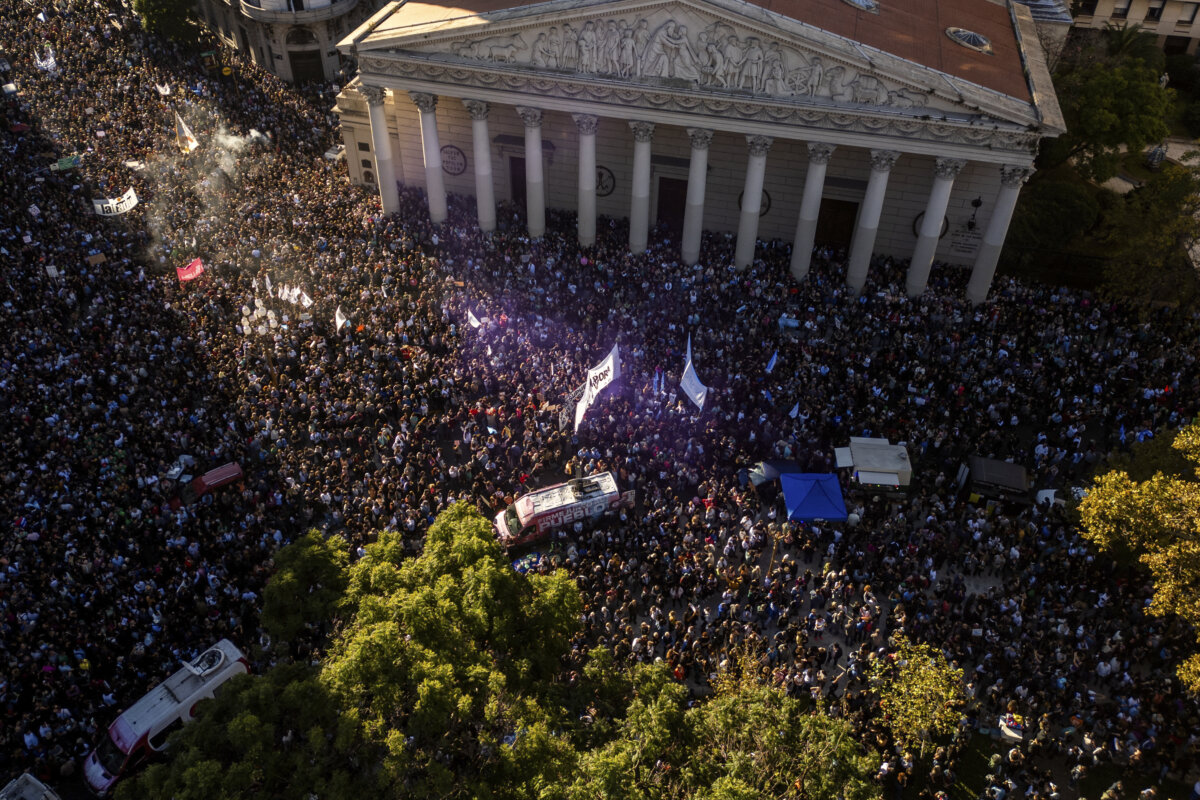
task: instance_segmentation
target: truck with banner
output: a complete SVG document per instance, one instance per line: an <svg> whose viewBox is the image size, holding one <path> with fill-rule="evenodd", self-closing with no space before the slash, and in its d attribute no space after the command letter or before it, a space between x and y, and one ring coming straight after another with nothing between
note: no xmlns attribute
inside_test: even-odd
<svg viewBox="0 0 1200 800"><path fill-rule="evenodd" d="M495 527L500 543L507 548L536 542L548 536L551 531L573 524L577 520L595 519L607 514L616 512L620 507L633 505L633 491L622 495L611 472L575 479L531 492L519 498L495 516Z"/></svg>

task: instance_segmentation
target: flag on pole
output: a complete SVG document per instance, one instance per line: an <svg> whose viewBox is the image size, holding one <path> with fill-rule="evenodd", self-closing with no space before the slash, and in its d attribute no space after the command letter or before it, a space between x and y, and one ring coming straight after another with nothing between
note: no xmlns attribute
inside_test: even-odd
<svg viewBox="0 0 1200 800"><path fill-rule="evenodd" d="M265 282L266 292L268 296L273 296L273 289L271 280L268 274L264 276Z"/></svg>
<svg viewBox="0 0 1200 800"><path fill-rule="evenodd" d="M187 154L198 148L199 144L186 124L181 117L178 112L175 113L176 123L176 128L177 144L183 153Z"/></svg>
<svg viewBox="0 0 1200 800"><path fill-rule="evenodd" d="M689 359L685 367L681 380L680 387L688 398L702 411L709 388L701 383L695 371L691 360Z"/></svg>
<svg viewBox="0 0 1200 800"><path fill-rule="evenodd" d="M692 349L691 345L690 332L687 340L687 344L685 360L685 365L690 363L692 360Z"/></svg>
<svg viewBox="0 0 1200 800"><path fill-rule="evenodd" d="M339 330L350 320L343 314L339 304L335 312L336 329Z"/></svg>
<svg viewBox="0 0 1200 800"><path fill-rule="evenodd" d="M789 411L789 417L793 419L797 418L799 411L799 402L797 401L793 408Z"/></svg>
<svg viewBox="0 0 1200 800"><path fill-rule="evenodd" d="M301 305L305 308L310 308L313 304L313 300L305 292L301 292L300 297L300 301Z"/></svg>
<svg viewBox="0 0 1200 800"><path fill-rule="evenodd" d="M778 351L776 350L770 359L767 365L765 370L767 374L771 374L773 371L777 363Z"/></svg>
<svg viewBox="0 0 1200 800"><path fill-rule="evenodd" d="M613 348L601 362L589 370L586 378L584 391L575 408L575 431L577 431L588 409L600 392L620 376L621 372L619 346L615 344Z"/></svg>
<svg viewBox="0 0 1200 800"><path fill-rule="evenodd" d="M470 325L474 328L478 329L482 324L478 318L476 318L472 311L468 310L468 321Z"/></svg>
<svg viewBox="0 0 1200 800"><path fill-rule="evenodd" d="M185 267L177 267L177 274L180 281L185 282L193 280L201 275L205 272L204 266L200 258L196 258Z"/></svg>

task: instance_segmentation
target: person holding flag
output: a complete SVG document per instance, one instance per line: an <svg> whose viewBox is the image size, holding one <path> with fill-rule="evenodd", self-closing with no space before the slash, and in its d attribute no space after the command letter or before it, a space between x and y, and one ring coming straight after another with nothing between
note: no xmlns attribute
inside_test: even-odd
<svg viewBox="0 0 1200 800"><path fill-rule="evenodd" d="M193 134L177 111L175 113L177 145L184 154L190 153L198 148L199 144Z"/></svg>

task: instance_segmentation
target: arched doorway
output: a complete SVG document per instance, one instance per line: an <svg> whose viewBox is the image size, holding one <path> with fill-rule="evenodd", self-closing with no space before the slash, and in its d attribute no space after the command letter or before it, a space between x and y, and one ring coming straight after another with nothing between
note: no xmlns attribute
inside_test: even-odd
<svg viewBox="0 0 1200 800"><path fill-rule="evenodd" d="M293 82L299 84L325 81L324 67L318 39L310 29L296 26L287 33L286 41Z"/></svg>

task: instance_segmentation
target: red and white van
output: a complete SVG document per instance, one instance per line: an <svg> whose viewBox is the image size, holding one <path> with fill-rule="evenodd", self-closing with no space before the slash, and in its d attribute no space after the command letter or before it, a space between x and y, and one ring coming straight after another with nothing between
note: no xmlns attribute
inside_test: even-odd
<svg viewBox="0 0 1200 800"><path fill-rule="evenodd" d="M114 721L100 744L84 761L83 770L86 784L93 793L102 797L107 795L116 781L152 754L165 750L169 736L195 717L197 704L202 700L213 698L220 687L235 675L249 673L249 665L243 653L229 640L223 639L205 651L135 703Z"/></svg>
<svg viewBox="0 0 1200 800"><path fill-rule="evenodd" d="M553 530L583 519L594 519L606 513L616 512L624 500L610 471L536 490L517 499L505 510L497 514L494 521L499 541L506 547L517 546L538 541ZM632 497L624 499L629 504Z"/></svg>

